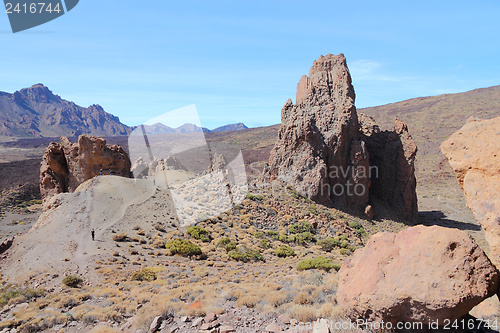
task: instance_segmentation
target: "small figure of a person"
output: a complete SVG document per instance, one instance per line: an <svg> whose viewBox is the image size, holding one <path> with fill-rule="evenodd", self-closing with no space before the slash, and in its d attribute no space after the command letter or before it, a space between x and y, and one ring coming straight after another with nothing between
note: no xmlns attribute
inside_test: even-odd
<svg viewBox="0 0 500 333"><path fill-rule="evenodd" d="M94 241L95 237L95 230L93 229L92 228L91 233L92 241Z"/></svg>
<svg viewBox="0 0 500 333"><path fill-rule="evenodd" d="M102 169L100 169L100 176L102 176Z"/></svg>

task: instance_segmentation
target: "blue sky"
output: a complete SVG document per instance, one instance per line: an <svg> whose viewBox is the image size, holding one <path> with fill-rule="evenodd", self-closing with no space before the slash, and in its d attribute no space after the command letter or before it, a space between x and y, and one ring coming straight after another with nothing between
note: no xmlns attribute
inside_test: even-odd
<svg viewBox="0 0 500 333"><path fill-rule="evenodd" d="M369 1L234 1L98 0L81 0L78 6L64 16L39 27L15 34L11 32L6 14L0 14L0 91L12 92L36 83L44 83L55 93L82 106L99 104L129 125L137 125L163 113L192 104L196 105L203 126L210 128L241 121L252 127L280 123L280 109L288 98L295 98L296 85L302 74L307 74L313 61L323 54L341 52L346 55L357 97L357 108L385 104L415 97L458 92L500 84L500 1Z"/></svg>

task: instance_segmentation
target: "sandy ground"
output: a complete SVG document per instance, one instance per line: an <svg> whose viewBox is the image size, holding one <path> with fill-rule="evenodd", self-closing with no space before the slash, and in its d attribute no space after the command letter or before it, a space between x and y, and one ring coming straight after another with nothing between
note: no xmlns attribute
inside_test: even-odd
<svg viewBox="0 0 500 333"><path fill-rule="evenodd" d="M116 249L116 245L112 238L116 230L131 233L135 225L143 226L159 220L164 221L174 220L176 216L169 216L172 210L166 197L167 193L157 188L152 179L144 180L136 180L113 176L103 176L92 179L81 185L75 193L64 193L54 197L50 204L55 208L43 213L30 232L17 237L6 261L2 263L2 271L9 280L21 283L24 279L40 278L49 271L51 276L68 272L87 276L92 283L96 277L91 268L99 258L110 256ZM95 242L91 238L91 229L95 229Z"/></svg>

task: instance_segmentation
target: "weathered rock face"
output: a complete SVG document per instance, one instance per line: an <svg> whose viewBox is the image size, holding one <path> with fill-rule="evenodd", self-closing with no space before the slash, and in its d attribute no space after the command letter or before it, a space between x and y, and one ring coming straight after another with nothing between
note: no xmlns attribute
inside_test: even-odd
<svg viewBox="0 0 500 333"><path fill-rule="evenodd" d="M482 120L474 118L469 119L466 125L441 144L441 150L448 160L455 173L459 183L464 193L468 207L472 210L477 220L485 230L485 237L490 247L489 259L500 269L500 145L500 117L488 120Z"/></svg>
<svg viewBox="0 0 500 333"><path fill-rule="evenodd" d="M268 167L264 171L264 180L282 179L314 200L327 205L338 204L357 209L364 209L368 202L368 190L371 182L367 174L369 161L365 143L360 139L358 119L354 103L355 95L345 57L342 53L337 56L329 54L315 61L309 73L309 77L303 75L297 87L296 104L288 100L282 109L281 116L282 123L279 133L278 141L271 153ZM365 173L357 172L363 168ZM359 190L354 195L354 189Z"/></svg>
<svg viewBox="0 0 500 333"><path fill-rule="evenodd" d="M0 244L0 254L2 254L8 250L12 245L14 240L14 237L9 237L11 238L4 239Z"/></svg>
<svg viewBox="0 0 500 333"><path fill-rule="evenodd" d="M370 156L370 165L375 167L372 174L370 196L375 201L381 201L394 210L398 217L411 221L417 219L418 215L418 210L416 188L415 166L414 164L417 151L417 147L413 139L409 133L406 124L396 117L394 131L380 131L373 118L360 114L360 123L363 134L363 139L367 146Z"/></svg>
<svg viewBox="0 0 500 333"><path fill-rule="evenodd" d="M58 193L69 192L73 192L81 183L98 175L115 175L125 177L130 177L130 161L127 154L121 146L113 145L107 146L104 138L82 135L78 138L78 143L71 143L69 139L65 137L61 137L61 143L52 142L46 149L41 165L40 174L40 190L43 200Z"/></svg>
<svg viewBox="0 0 500 333"><path fill-rule="evenodd" d="M416 226L404 230L397 234L384 232L371 237L365 248L356 250L353 256L344 262L339 273L339 285L337 295L338 302L352 318L362 318L369 321L400 322L427 322L438 319L441 324L444 319L454 320L462 317L483 300L495 294L498 287L497 270L467 232L435 226L430 227Z"/></svg>
<svg viewBox="0 0 500 333"><path fill-rule="evenodd" d="M281 115L282 122L277 143L271 152L268 165L264 170L262 180L269 181L280 179L291 185L314 201L327 205L333 205L363 211L370 202L377 200L396 210L397 217L408 220L414 220L417 214L416 187L414 172L414 160L417 149L404 123L396 119L395 131L382 132L372 118L361 114L359 119L354 105L355 95L345 57L341 54L337 56L329 54L318 59L311 68L308 76L303 76L297 86L296 105L290 99L284 105Z"/></svg>

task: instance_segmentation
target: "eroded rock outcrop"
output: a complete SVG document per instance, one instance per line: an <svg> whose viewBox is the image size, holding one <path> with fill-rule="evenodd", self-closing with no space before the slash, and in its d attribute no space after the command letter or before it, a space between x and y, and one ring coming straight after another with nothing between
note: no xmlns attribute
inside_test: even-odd
<svg viewBox="0 0 500 333"><path fill-rule="evenodd" d="M385 203L389 208L395 212L397 216L410 221L417 219L418 215L418 210L416 190L415 164L415 159L417 151L417 147L412 137L408 131L407 125L398 118L395 119L394 131L380 131L373 118L360 114L360 125L364 140L368 148L370 159L370 165L377 167L371 170L376 174L372 174L370 194L372 200Z"/></svg>
<svg viewBox="0 0 500 333"><path fill-rule="evenodd" d="M308 76L303 76L297 86L296 105L289 99L285 104L281 112L281 125L277 143L271 152L269 162L264 171L262 180L269 181L280 179L293 186L300 192L316 202L362 211L374 200L369 196L374 196L396 210L399 219L413 220L417 215L416 186L414 171L414 160L416 152L416 146L408 132L406 125L397 119L395 131L381 132L373 119L363 115L359 120L355 105L355 94L344 54L334 55L329 54L321 57L313 63ZM384 178L374 179L379 176Z"/></svg>
<svg viewBox="0 0 500 333"><path fill-rule="evenodd" d="M364 209L368 202L368 191L371 181L366 175L369 165L368 153L364 142L360 139L358 119L354 103L355 95L345 57L342 53L337 56L329 54L321 57L313 63L308 76L303 76L298 83L295 106L290 99L285 104L281 112L281 126L277 142L270 156L269 165L264 172L264 178L270 181L281 178L312 199L325 205L338 204L351 208ZM355 187L358 191L357 195L350 195L346 192L354 193ZM356 173L364 167L365 174Z"/></svg>
<svg viewBox="0 0 500 333"><path fill-rule="evenodd" d="M121 146L115 145L106 146L106 140L100 137L81 135L76 143L72 143L67 137L62 137L59 143L53 142L47 147L41 164L40 175L40 189L41 195L44 200L56 194L66 192L72 192L82 183L102 173L104 175L115 175L125 177L130 177L130 161L127 154Z"/></svg>
<svg viewBox="0 0 500 333"><path fill-rule="evenodd" d="M441 144L441 150L448 160L464 193L468 207L472 210L477 220L485 230L485 237L490 247L489 259L500 269L500 147L500 117L488 120L482 120L475 118L470 118L462 128Z"/></svg>
<svg viewBox="0 0 500 333"><path fill-rule="evenodd" d="M338 304L343 307L352 319L362 318L369 321L400 322L428 322L434 320L444 323L444 319L454 320L462 317L483 300L495 294L498 287L498 278L496 269L467 232L435 226L415 226L397 233L379 233L371 237L365 248L356 250L353 256L344 262L339 272L339 285L337 295Z"/></svg>

